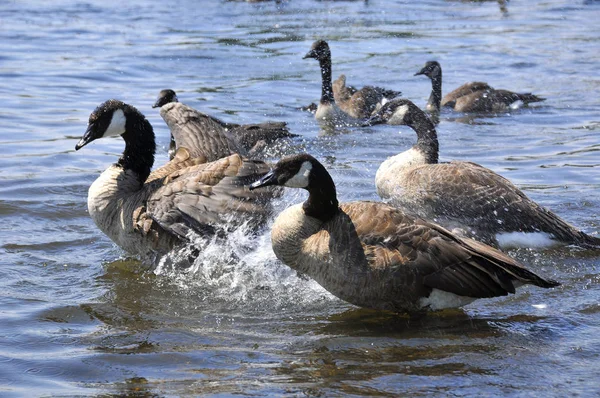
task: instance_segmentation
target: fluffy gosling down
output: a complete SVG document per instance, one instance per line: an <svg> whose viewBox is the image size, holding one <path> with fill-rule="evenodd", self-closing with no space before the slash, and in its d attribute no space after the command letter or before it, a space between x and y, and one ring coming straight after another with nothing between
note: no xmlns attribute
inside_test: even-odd
<svg viewBox="0 0 600 398"><path fill-rule="evenodd" d="M280 160L272 171L250 186L252 190L273 185L306 189L310 194L305 202L288 208L277 217L272 228L272 246L277 258L290 267L309 276L338 298L361 307L400 312L417 312L463 306L479 298L502 296L513 293L519 285L530 284L545 288L559 286L558 282L539 277L510 257L486 245L470 239L457 237L438 225L407 215L398 209L383 203L363 201L338 204L335 185L330 175L322 164L310 155L301 154Z"/></svg>

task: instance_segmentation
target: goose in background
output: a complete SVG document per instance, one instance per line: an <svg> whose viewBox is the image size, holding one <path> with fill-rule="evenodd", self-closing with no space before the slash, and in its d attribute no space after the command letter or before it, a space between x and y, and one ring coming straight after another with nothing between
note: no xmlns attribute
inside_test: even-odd
<svg viewBox="0 0 600 398"><path fill-rule="evenodd" d="M512 293L524 283L546 288L558 286L557 282L539 277L508 256L486 245L470 239L458 237L437 225L405 214L401 210L381 202L360 201L338 204L335 185L330 175L322 164L310 155L301 154L280 160L272 171L250 186L251 190L272 185L306 189L310 194L305 202L288 208L278 215L271 232L272 246L276 257L293 269L312 278L335 296L357 306L408 313L464 306L478 298L502 296Z"/></svg>
<svg viewBox="0 0 600 398"><path fill-rule="evenodd" d="M402 92L384 89L379 87L366 86L359 90L351 86L346 86L346 78L343 74L332 84L332 74L331 53L328 43L323 40L318 40L313 43L310 51L303 58L313 58L319 61L322 79L322 94L314 117L320 121L337 125L360 125L360 120L368 117L384 102L401 94Z"/></svg>
<svg viewBox="0 0 600 398"><path fill-rule="evenodd" d="M171 137L169 155L171 160L176 151L176 141L181 142L183 146L189 149L194 147L198 152L193 152L193 156L206 156L208 161L213 161L232 154L237 153L247 156L252 156L265 146L279 140L298 136L290 133L285 122L266 122L255 124L248 124L242 125L224 122L219 119L196 110L179 102L175 91L171 89L165 89L160 91L153 108L160 108L160 114L171 130ZM177 134L177 140L173 137Z"/></svg>
<svg viewBox="0 0 600 398"><path fill-rule="evenodd" d="M471 82L463 85L448 94L442 98L442 72L441 65L436 61L429 61L425 65L415 76L420 75L424 75L431 79L432 85L432 90L426 108L430 112L440 112L440 106L452 107L455 111L464 112L505 112L520 101L527 106L530 103L544 101L545 99L529 93L522 94L500 89L496 90L484 82Z"/></svg>
<svg viewBox="0 0 600 398"><path fill-rule="evenodd" d="M78 150L96 139L120 135L125 142L124 152L117 162L106 169L90 187L88 195L88 210L91 217L99 228L119 246L128 252L152 260L170 251L178 244L187 244L194 235L209 237L246 223L251 227L260 227L271 212L270 200L281 193L271 190L260 193L249 191L246 185L265 174L270 169L264 162L245 159L236 153L209 163L204 156L193 157L188 149L179 142L175 157L163 167L151 172L156 147L153 128L146 118L134 107L117 100L108 100L96 108L90 115L87 130L74 149Z"/></svg>
<svg viewBox="0 0 600 398"><path fill-rule="evenodd" d="M427 219L431 219L447 228L467 228L466 234L484 242L502 247L543 247L559 244L574 244L586 247L600 247L600 238L587 235L530 199L507 179L484 167L471 162L455 161L444 163L438 163L439 146L436 129L425 113L407 99L398 99L385 104L366 124L371 125L393 120L395 124L404 124L412 128L417 134L417 143L410 149L387 159L380 166L376 174L376 187L380 197L410 213Z"/></svg>

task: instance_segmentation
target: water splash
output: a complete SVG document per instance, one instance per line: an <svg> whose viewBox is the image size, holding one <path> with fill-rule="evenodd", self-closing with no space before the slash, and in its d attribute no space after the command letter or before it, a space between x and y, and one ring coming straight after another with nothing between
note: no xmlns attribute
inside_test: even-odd
<svg viewBox="0 0 600 398"><path fill-rule="evenodd" d="M320 306L338 300L314 281L300 275L277 259L271 248L270 229L257 233L247 223L229 232L224 238L215 236L209 239L196 236L190 246L172 252L161 259L154 273L175 282L180 288L198 296L199 300L208 302L212 305L223 305L230 308L232 304L239 308L263 310L302 308L309 306ZM191 263L189 262L195 247L203 248Z"/></svg>

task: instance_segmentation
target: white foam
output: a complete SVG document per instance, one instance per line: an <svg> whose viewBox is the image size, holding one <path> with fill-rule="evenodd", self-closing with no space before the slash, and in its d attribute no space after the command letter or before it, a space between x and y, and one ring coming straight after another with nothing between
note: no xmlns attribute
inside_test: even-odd
<svg viewBox="0 0 600 398"><path fill-rule="evenodd" d="M558 244L558 241L552 239L550 234L542 232L527 233L525 232L507 232L505 233L498 233L496 236L496 240L501 248L547 248Z"/></svg>
<svg viewBox="0 0 600 398"><path fill-rule="evenodd" d="M449 308L458 308L473 302L475 298L457 295L456 294L433 288L429 297L419 299L419 305L423 308L427 308L434 311Z"/></svg>
<svg viewBox="0 0 600 398"><path fill-rule="evenodd" d="M174 251L163 257L154 272L176 283L179 288L198 298L198 302L208 303L212 306L237 309L242 308L246 311L271 312L277 310L312 307L319 309L330 307L332 303L340 301L313 280L301 276L276 258L271 247L270 228L266 227L263 231L257 234L245 225L227 233L226 237L205 239L195 236L192 244L200 249L200 253L190 266L188 260L191 250L187 249Z"/></svg>

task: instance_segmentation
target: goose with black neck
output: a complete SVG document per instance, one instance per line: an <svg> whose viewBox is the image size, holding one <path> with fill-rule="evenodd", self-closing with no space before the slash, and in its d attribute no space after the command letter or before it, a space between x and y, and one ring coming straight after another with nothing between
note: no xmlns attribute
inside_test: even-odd
<svg viewBox="0 0 600 398"><path fill-rule="evenodd" d="M322 94L315 115L317 120L323 123L336 126L360 126L363 120L371 115L384 101L399 96L401 92L378 87L366 86L359 90L353 87L346 87L346 78L342 74L333 86L332 79L332 72L331 53L328 43L324 40L316 40L309 51L304 57L317 59L320 66L322 81Z"/></svg>
<svg viewBox="0 0 600 398"><path fill-rule="evenodd" d="M495 89L488 84L483 82L472 82L466 83L449 93L442 98L442 68L438 61L428 61L422 69L414 75L425 75L432 81L432 90L426 107L427 111L434 113L439 113L441 107L449 107L459 112L476 112L480 113L501 112L505 112L513 108L517 108L522 104L526 106L531 103L544 101L545 99L529 93L518 93L507 90L499 89Z"/></svg>
<svg viewBox="0 0 600 398"><path fill-rule="evenodd" d="M335 296L352 304L372 309L411 313L459 307L481 298L507 295L524 283L546 288L557 286L557 282L539 277L508 256L486 245L470 239L456 236L438 225L407 215L397 208L378 202L359 201L339 204L333 179L322 164L311 155L301 154L280 160L271 172L249 187L253 190L274 185L308 190L309 196L305 202L288 208L278 215L272 227L271 236L274 253L286 265L312 278Z"/></svg>
<svg viewBox="0 0 600 398"><path fill-rule="evenodd" d="M173 160L151 173L156 146L154 133L151 124L135 107L117 100L107 100L91 113L87 130L74 149L78 150L101 137L121 136L125 142L125 149L117 162L105 170L91 185L88 194L88 211L95 223L109 238L126 251L151 261L169 252L177 245L190 243L194 236L210 237L219 232L226 232L243 224L258 228L271 213L270 200L279 194L278 190L271 190L258 195L249 191L245 185L267 172L269 168L264 162L245 159L236 154L208 163L205 157L192 157L186 147L180 146Z"/></svg>
<svg viewBox="0 0 600 398"><path fill-rule="evenodd" d="M377 193L385 200L417 216L432 219L450 229L457 228L467 235L499 247L546 247L562 244L574 244L592 248L600 248L600 239L580 231L550 211L530 199L518 188L508 180L489 169L474 163L462 161L438 162L439 147L436 129L425 113L407 99L398 99L385 104L375 116L365 123L369 125L391 121L395 124L405 124L417 133L417 143L410 149L387 159L380 166L376 174Z"/></svg>

